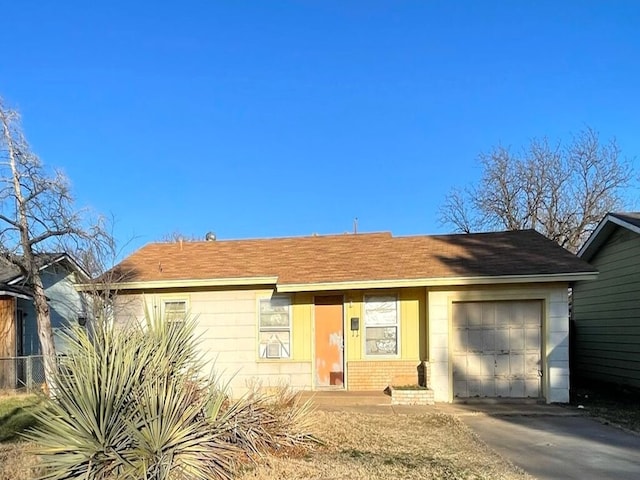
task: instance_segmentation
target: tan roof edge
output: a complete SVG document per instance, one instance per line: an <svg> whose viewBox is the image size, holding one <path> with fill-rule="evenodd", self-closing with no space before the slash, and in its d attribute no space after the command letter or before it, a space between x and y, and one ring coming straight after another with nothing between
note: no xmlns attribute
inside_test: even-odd
<svg viewBox="0 0 640 480"><path fill-rule="evenodd" d="M318 283L277 285L277 291L284 293L331 290L412 287L445 286L475 285L519 283L556 282L568 282L580 280L592 280L597 278L597 272L583 272L581 273L557 274L527 275L493 276L432 278L384 280L336 282L326 282Z"/></svg>
<svg viewBox="0 0 640 480"><path fill-rule="evenodd" d="M149 281L127 282L114 282L110 287L115 290L159 289L174 288L187 288L206 287L229 286L271 285L275 285L278 279L277 275L268 277L251 277L229 278L196 279L184 280L171 280ZM90 291L99 288L99 284L84 283L86 284L76 284L76 289L83 291Z"/></svg>
<svg viewBox="0 0 640 480"><path fill-rule="evenodd" d="M155 281L121 282L112 284L112 289L125 290L210 287L264 285L275 285L278 292L289 293L293 292L356 289L394 288L409 287L500 284L511 283L562 282L568 282L580 280L592 280L598 277L596 272L583 272L581 273L529 275L454 277L405 279L309 283L289 284L277 284L278 277L253 277ZM90 291L96 288L96 284L77 284L76 289L83 291Z"/></svg>

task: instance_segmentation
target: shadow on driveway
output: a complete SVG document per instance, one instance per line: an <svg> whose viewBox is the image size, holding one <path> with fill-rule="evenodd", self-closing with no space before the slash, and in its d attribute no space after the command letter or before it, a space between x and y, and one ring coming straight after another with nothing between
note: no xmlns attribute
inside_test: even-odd
<svg viewBox="0 0 640 480"><path fill-rule="evenodd" d="M354 411L392 415L403 414L445 413L456 416L468 426L489 446L511 462L537 478L558 480L567 479L640 479L640 436L599 422L585 415L584 411L573 408L535 403L509 402L458 404L437 404L433 406L391 406L389 397L377 392L318 392L306 394L305 398L312 398L317 408L330 411Z"/></svg>
<svg viewBox="0 0 640 480"><path fill-rule="evenodd" d="M456 415L476 433L485 443L518 466L540 479L640 479L640 436L599 422L584 415L578 410L556 406L507 404L493 405L456 405L439 405L441 411Z"/></svg>

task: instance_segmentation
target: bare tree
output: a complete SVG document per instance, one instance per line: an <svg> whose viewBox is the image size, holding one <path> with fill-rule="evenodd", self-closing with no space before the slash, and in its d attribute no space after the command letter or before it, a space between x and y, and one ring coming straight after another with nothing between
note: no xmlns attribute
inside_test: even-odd
<svg viewBox="0 0 640 480"><path fill-rule="evenodd" d="M478 183L462 189L458 188L451 190L440 209L440 222L452 226L457 230L465 233L488 229L535 229L572 252L576 252L606 213L623 207L623 193L633 176L631 164L620 157L620 149L614 139L601 143L598 133L589 127L572 137L571 143L552 145L545 139L539 140L535 139L518 154L502 146L494 147L490 152L478 155L483 174Z"/></svg>
<svg viewBox="0 0 640 480"><path fill-rule="evenodd" d="M200 238L194 235L187 235L177 230L172 231L172 232L165 234L160 238L159 242L164 243L178 243L182 241L187 242L194 242L203 241L204 237Z"/></svg>
<svg viewBox="0 0 640 480"><path fill-rule="evenodd" d="M49 385L55 365L55 350L49 307L40 273L41 263L38 256L45 253L68 253L80 250L87 246L112 243L110 237L106 232L100 219L93 222L87 220L87 212L74 209L67 178L60 172L47 170L31 149L23 134L18 112L7 107L0 98L0 256L20 269L33 293L33 299L36 312L38 337L44 361L45 378Z"/></svg>
<svg viewBox="0 0 640 480"><path fill-rule="evenodd" d="M89 276L88 281L75 287L84 294L86 309L89 313L90 321L89 327L93 329L105 326L116 319L116 309L126 310L127 302L123 297L117 298L121 284L130 280L137 275L135 271L124 269L121 265L115 266L122 256L123 252L134 239L132 239L119 248L115 242L95 242L85 245L83 249L75 252L75 258L78 263ZM108 238L113 238L113 233L109 231ZM113 226L115 222L111 219L108 224Z"/></svg>

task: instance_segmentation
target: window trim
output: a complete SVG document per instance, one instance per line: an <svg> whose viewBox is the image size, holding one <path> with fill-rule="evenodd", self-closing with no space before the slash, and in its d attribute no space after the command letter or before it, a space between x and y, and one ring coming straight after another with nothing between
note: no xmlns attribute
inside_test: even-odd
<svg viewBox="0 0 640 480"><path fill-rule="evenodd" d="M381 359L380 360L401 358L401 308L399 295L396 293L368 293L363 295L362 304L362 327L363 331L362 338L362 347L363 357L369 360ZM367 300L373 298L379 298L381 297L392 297L395 299L396 311L396 322L394 326L396 329L396 353L388 354L371 354L367 352L367 328L376 328L376 326L367 326L366 307ZM392 325L388 325L388 327L392 327Z"/></svg>
<svg viewBox="0 0 640 480"><path fill-rule="evenodd" d="M256 353L258 362L284 362L293 360L293 338L292 297L288 295L281 295L276 294L268 296L257 296L256 307L257 312L256 317ZM285 299L287 303L288 327L269 327L263 328L261 324L261 303L264 301L270 301L274 299ZM261 334L270 332L289 332L289 355L285 357L267 356L266 351L269 344L265 344L265 355L261 355Z"/></svg>
<svg viewBox="0 0 640 480"><path fill-rule="evenodd" d="M181 321L183 322L189 317L190 307L190 303L188 297L167 297L159 299L160 303L160 314L162 319L166 321L166 303L184 303L185 307L185 318ZM177 320L168 320L168 322L174 323Z"/></svg>

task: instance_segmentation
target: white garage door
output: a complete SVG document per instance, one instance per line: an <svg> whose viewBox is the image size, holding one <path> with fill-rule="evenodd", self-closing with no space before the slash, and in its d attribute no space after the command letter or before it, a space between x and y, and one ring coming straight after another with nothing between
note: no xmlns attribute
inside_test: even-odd
<svg viewBox="0 0 640 480"><path fill-rule="evenodd" d="M453 367L454 397L459 398L484 397L537 398L541 397L541 328L542 306L541 301L506 301L502 302L462 302L453 304Z"/></svg>

